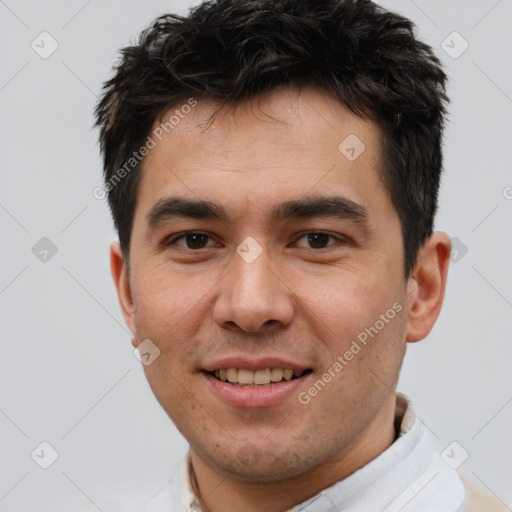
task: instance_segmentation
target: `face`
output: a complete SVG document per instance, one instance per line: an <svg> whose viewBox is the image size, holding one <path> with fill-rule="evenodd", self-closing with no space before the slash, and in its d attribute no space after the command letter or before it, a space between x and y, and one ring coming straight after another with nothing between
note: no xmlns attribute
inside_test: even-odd
<svg viewBox="0 0 512 512"><path fill-rule="evenodd" d="M380 177L380 132L372 122L360 119L331 97L310 87L299 92L278 89L260 101L219 111L210 126L206 124L216 105L200 100L148 154L143 164L130 247L130 278L122 268L120 292L125 317L138 343L148 338L161 354L144 369L154 394L199 458L216 471L254 481L272 481L301 474L342 452L381 420L384 408L394 407L393 395L404 351L407 327L408 285L403 276L403 246L399 219ZM235 381L264 383L250 386L225 381L226 377Z"/></svg>

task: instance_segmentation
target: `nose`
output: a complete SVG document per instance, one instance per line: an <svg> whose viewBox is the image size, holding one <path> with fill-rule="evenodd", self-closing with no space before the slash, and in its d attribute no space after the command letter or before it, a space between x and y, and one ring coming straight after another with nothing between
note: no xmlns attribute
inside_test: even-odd
<svg viewBox="0 0 512 512"><path fill-rule="evenodd" d="M222 328L242 330L248 332L269 332L288 327L292 320L294 312L293 295L289 287L281 280L270 266L270 260L265 250L255 261L249 263L237 254L234 255L233 267L227 274L220 284L220 291L214 306L213 315L215 322Z"/></svg>

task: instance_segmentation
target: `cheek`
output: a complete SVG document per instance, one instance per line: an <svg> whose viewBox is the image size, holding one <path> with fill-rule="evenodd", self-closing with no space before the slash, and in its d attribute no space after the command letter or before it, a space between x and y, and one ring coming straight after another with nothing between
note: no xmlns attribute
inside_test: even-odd
<svg viewBox="0 0 512 512"><path fill-rule="evenodd" d="M333 274L324 282L317 280L313 283L306 283L301 293L305 303L304 314L309 314L311 328L314 324L318 337L323 340L328 355L323 361L325 370L330 369L341 356L343 369L334 372L345 375L344 380L357 381L359 386L374 380L371 371L382 375L387 383L397 370L397 365L401 364L405 344L406 300L405 290L396 284L399 280L386 279L381 273L372 275L369 271L364 279L355 273L339 275L339 279Z"/></svg>
<svg viewBox="0 0 512 512"><path fill-rule="evenodd" d="M207 290L203 290L203 286L194 279L184 279L170 267L157 266L149 272L145 272L136 283L134 295L135 315L138 334L147 336L151 334L163 340L167 337L173 338L178 330L181 337L189 324L195 320L202 309L201 297L205 295Z"/></svg>
<svg viewBox="0 0 512 512"><path fill-rule="evenodd" d="M197 352L199 342L196 337L197 326L201 324L200 317L204 316L202 304L197 302L197 298L188 293L178 293L172 288L168 289L167 284L161 281L157 284L147 280L146 285L136 298L137 304L135 315L136 334L139 341L149 338L158 348L159 354L156 360L149 366L144 367L147 378L157 398L168 411L170 403L178 403L187 399L187 394L181 390L181 385L188 385L189 370L195 359L194 353Z"/></svg>
<svg viewBox="0 0 512 512"><path fill-rule="evenodd" d="M199 401L190 390L187 382L179 373L177 368L170 367L168 361L161 361L167 355L163 355L151 365L144 367L146 378L156 398L164 410L182 433L185 433L190 430L189 419L190 415L200 415L204 413L200 398ZM205 428L208 424L207 417L202 420L197 422L198 427Z"/></svg>
<svg viewBox="0 0 512 512"><path fill-rule="evenodd" d="M391 288L391 283L387 283L381 276L374 276L368 268L366 272L355 272L344 269L325 275L316 275L307 277L295 282L294 292L299 299L298 303L303 305L304 315L308 312L315 319L326 327L333 334L350 335L354 336L379 319L380 314L385 313L397 299L398 293Z"/></svg>

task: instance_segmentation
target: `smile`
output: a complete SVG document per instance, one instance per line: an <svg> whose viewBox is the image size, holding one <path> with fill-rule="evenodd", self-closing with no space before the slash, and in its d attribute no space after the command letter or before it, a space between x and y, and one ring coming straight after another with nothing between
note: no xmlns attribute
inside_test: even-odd
<svg viewBox="0 0 512 512"><path fill-rule="evenodd" d="M236 386L255 387L261 387L270 386L280 382L293 380L299 378L303 375L312 372L312 369L300 370L273 368L262 369L254 371L246 368L235 368L231 367L214 370L207 373L219 380Z"/></svg>

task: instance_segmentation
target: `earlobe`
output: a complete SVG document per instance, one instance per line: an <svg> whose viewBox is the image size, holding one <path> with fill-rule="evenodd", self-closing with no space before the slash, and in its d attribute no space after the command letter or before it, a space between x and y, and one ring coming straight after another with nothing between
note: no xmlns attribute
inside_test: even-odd
<svg viewBox="0 0 512 512"><path fill-rule="evenodd" d="M439 315L444 298L451 250L451 242L449 236L442 232L437 232L428 238L420 249L416 266L408 284L409 309L406 341L415 342L424 339L431 331Z"/></svg>
<svg viewBox="0 0 512 512"><path fill-rule="evenodd" d="M127 273L127 268L119 242L117 241L111 244L110 249L110 260L111 272L117 292L118 298L125 321L132 332L135 336L135 325L133 316L134 312L134 305L131 288Z"/></svg>

